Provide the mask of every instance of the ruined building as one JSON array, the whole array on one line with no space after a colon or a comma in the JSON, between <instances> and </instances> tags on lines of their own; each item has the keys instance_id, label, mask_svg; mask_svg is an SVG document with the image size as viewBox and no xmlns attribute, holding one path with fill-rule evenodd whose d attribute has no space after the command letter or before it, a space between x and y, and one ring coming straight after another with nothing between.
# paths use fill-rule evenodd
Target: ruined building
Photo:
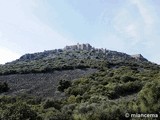
<instances>
[{"instance_id":1,"label":"ruined building","mask_svg":"<svg viewBox=\"0 0 160 120\"><path fill-rule=\"evenodd\" d=\"M88 50L88 51L94 48L89 44L88 43L86 44L79 44L79 43L76 45L67 46L63 49L66 50Z\"/></svg>"}]
</instances>

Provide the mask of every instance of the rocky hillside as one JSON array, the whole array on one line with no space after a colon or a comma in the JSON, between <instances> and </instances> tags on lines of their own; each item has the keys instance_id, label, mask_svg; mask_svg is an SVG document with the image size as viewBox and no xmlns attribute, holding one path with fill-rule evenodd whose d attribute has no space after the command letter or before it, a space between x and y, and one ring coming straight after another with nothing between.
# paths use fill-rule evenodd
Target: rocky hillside
<instances>
[{"instance_id":1,"label":"rocky hillside","mask_svg":"<svg viewBox=\"0 0 160 120\"><path fill-rule=\"evenodd\" d=\"M67 46L63 49L54 50L31 54L27 54L14 61L1 66L0 67L0 119L5 120L19 120L23 119L38 120L116 120L129 120L136 119L126 115L141 113L150 114L156 114L150 119L159 119L160 101L160 66L152 63L146 59L141 54L133 55L129 55L124 53L102 49L97 49L88 44L76 44L78 45ZM142 120L147 118L142 116Z\"/></svg>"},{"instance_id":2,"label":"rocky hillside","mask_svg":"<svg viewBox=\"0 0 160 120\"><path fill-rule=\"evenodd\" d=\"M0 82L6 82L10 88L11 89L7 92L3 94L8 95L12 95L12 96L24 94L29 94L33 96L46 97L50 97L59 98L64 97L64 94L56 90L60 80L65 80L70 81L86 76L95 72L97 71L94 69L87 69L83 70L77 69L76 70L72 70L56 71L52 73L47 73L27 74L18 74L10 75L0 76Z\"/></svg>"},{"instance_id":3,"label":"rocky hillside","mask_svg":"<svg viewBox=\"0 0 160 120\"><path fill-rule=\"evenodd\" d=\"M127 54L115 51L113 51L101 48L102 49L95 48L93 47L89 44L76 44L78 45L67 46L63 49L58 49L47 51L36 53L30 54L26 54L21 57L17 60L10 63L8 64L22 62L27 62L36 60L45 59L45 60L50 59L60 58L69 59L75 59L73 58L80 59L87 59L85 58L94 59L104 59L108 61L119 60L133 59L132 58L142 61L148 61L148 60L144 58L141 54L131 55L127 55Z\"/></svg>"}]
</instances>

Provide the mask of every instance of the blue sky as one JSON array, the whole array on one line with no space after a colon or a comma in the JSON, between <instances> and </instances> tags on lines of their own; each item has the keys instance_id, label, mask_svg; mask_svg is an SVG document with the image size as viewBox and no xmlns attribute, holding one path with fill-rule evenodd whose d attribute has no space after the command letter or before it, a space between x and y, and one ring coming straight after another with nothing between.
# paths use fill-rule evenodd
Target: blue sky
<instances>
[{"instance_id":1,"label":"blue sky","mask_svg":"<svg viewBox=\"0 0 160 120\"><path fill-rule=\"evenodd\" d=\"M140 53L149 60L153 62L160 63L160 57L159 53L160 49L159 45L160 31L160 0L0 0L0 63L2 64L13 60L18 58L22 55L26 53L30 53L53 49L58 48L62 48L66 45L69 45L79 43L90 43L92 46L100 48L105 48L122 52L129 54L135 54Z\"/></svg>"}]
</instances>

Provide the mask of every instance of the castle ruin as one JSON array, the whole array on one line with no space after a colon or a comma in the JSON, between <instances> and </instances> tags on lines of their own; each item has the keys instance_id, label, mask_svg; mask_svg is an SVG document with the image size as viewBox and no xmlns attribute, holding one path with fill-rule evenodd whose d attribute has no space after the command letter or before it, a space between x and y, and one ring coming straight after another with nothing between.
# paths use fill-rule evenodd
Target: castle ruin
<instances>
[{"instance_id":1,"label":"castle ruin","mask_svg":"<svg viewBox=\"0 0 160 120\"><path fill-rule=\"evenodd\" d=\"M66 46L64 49L65 50L85 50L89 51L93 49L94 49L91 45L87 43L88 44L81 44L77 43L77 45Z\"/></svg>"}]
</instances>

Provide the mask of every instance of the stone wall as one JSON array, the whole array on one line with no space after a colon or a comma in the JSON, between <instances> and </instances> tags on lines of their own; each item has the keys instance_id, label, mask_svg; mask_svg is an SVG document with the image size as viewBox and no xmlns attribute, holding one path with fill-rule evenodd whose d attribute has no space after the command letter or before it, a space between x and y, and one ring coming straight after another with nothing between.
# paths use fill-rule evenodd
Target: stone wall
<instances>
[{"instance_id":1,"label":"stone wall","mask_svg":"<svg viewBox=\"0 0 160 120\"><path fill-rule=\"evenodd\" d=\"M79 44L79 43L76 45L67 46L63 49L66 50L91 50L93 48L90 44L86 43L88 44Z\"/></svg>"}]
</instances>

